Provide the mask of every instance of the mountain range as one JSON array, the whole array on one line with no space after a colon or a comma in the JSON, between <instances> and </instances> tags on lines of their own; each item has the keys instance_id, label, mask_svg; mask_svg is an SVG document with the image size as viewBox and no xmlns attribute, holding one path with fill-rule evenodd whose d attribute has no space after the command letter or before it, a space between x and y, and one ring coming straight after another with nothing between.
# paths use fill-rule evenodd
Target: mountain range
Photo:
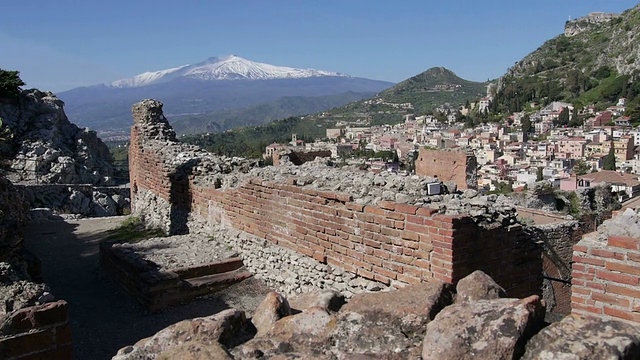
<instances>
[{"instance_id":1,"label":"mountain range","mask_svg":"<svg viewBox=\"0 0 640 360\"><path fill-rule=\"evenodd\" d=\"M207 128L221 130L244 125L259 125L277 118L316 112L370 96L393 85L393 83L354 77L336 72L278 66L255 62L234 55L225 57L213 57L193 65L186 65L164 70L148 72L107 84L73 89L57 94L65 103L65 109L70 119L79 125L103 132L112 131L127 133L131 122L130 105L146 98L160 99L165 105L164 110L170 120L176 122L186 119L190 126L177 127L186 132L196 132ZM260 105L275 109L273 116L263 116L259 119L237 116L240 120L234 123L227 120L217 123L216 119L243 108Z\"/></svg>"}]
</instances>

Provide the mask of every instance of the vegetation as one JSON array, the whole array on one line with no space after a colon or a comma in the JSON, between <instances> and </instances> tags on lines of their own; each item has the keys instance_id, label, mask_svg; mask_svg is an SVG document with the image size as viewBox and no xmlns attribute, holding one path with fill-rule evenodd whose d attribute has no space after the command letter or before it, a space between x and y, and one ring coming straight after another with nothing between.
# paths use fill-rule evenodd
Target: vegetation
<instances>
[{"instance_id":1,"label":"vegetation","mask_svg":"<svg viewBox=\"0 0 640 360\"><path fill-rule=\"evenodd\" d=\"M529 103L536 101L544 106L553 101L567 101L581 106L593 104L602 108L622 97L627 98L629 113L640 115L638 108L640 104L640 60L635 57L635 50L640 44L640 15L640 8L636 7L622 14L620 18L601 24L583 24L586 30L574 36L568 37L563 34L549 40L511 68L501 80L502 86L498 92L492 109L493 113L510 113L524 110ZM621 69L620 64L624 64L624 73L618 73L615 69ZM580 125L575 117L576 122L562 124L572 126Z\"/></svg>"},{"instance_id":2,"label":"vegetation","mask_svg":"<svg viewBox=\"0 0 640 360\"><path fill-rule=\"evenodd\" d=\"M616 169L616 161L615 157L614 146L611 146L609 153L603 158L603 163L604 161L603 168L604 170L608 170L615 171Z\"/></svg>"},{"instance_id":3,"label":"vegetation","mask_svg":"<svg viewBox=\"0 0 640 360\"><path fill-rule=\"evenodd\" d=\"M155 237L163 237L167 236L161 229L146 229L140 218L136 217L129 217L121 223L119 227L110 231L110 234L103 241L126 243L133 243Z\"/></svg>"},{"instance_id":4,"label":"vegetation","mask_svg":"<svg viewBox=\"0 0 640 360\"><path fill-rule=\"evenodd\" d=\"M591 172L591 167L583 160L577 160L572 170L573 173L579 176L584 175L590 172Z\"/></svg>"},{"instance_id":5,"label":"vegetation","mask_svg":"<svg viewBox=\"0 0 640 360\"><path fill-rule=\"evenodd\" d=\"M324 126L320 123L305 120L295 117L289 117L289 118L258 127L246 127L220 133L195 135L182 137L182 142L198 145L210 152L220 155L259 158L262 154L268 145L275 142L280 143L286 143L290 141L292 132L297 134L298 139L308 142L312 142L317 138L323 138L326 134L326 125Z\"/></svg>"},{"instance_id":6,"label":"vegetation","mask_svg":"<svg viewBox=\"0 0 640 360\"><path fill-rule=\"evenodd\" d=\"M14 71L4 70L0 68L0 98L10 99L12 100L17 98L21 90L21 86L24 86L25 84L22 80L19 75L19 71Z\"/></svg>"},{"instance_id":7,"label":"vegetation","mask_svg":"<svg viewBox=\"0 0 640 360\"><path fill-rule=\"evenodd\" d=\"M260 126L276 120L299 115L320 112L324 110L342 106L348 103L360 100L375 95L371 93L362 93L349 92L338 95L310 97L284 97L274 101L243 108L198 115L171 116L171 121L175 131L179 134L191 134L207 132L220 132L243 126Z\"/></svg>"}]
</instances>

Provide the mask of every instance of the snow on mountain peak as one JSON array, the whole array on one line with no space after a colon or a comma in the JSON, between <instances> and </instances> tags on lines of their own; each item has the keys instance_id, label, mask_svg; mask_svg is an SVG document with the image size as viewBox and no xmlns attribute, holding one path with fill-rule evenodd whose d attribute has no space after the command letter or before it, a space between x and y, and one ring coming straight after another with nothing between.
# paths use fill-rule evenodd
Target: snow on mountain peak
<instances>
[{"instance_id":1,"label":"snow on mountain peak","mask_svg":"<svg viewBox=\"0 0 640 360\"><path fill-rule=\"evenodd\" d=\"M333 72L311 69L303 69L279 66L262 63L254 62L235 55L212 57L193 65L185 65L178 67L164 70L142 73L131 78L115 81L108 85L115 87L139 87L168 81L180 77L203 80L236 80L240 79L253 80L284 79L304 78L330 76L349 77L344 74Z\"/></svg>"}]
</instances>

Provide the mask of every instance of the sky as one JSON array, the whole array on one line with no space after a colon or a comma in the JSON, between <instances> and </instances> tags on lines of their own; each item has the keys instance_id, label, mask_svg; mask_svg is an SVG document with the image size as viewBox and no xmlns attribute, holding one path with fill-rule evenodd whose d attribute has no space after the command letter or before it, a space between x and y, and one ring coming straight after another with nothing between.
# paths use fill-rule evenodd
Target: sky
<instances>
[{"instance_id":1,"label":"sky","mask_svg":"<svg viewBox=\"0 0 640 360\"><path fill-rule=\"evenodd\" d=\"M128 0L95 1L91 0L5 1L0 12L0 68L19 71L27 87L58 92L78 87L106 83L142 73L195 63L210 57L234 54L250 60L276 65L334 71L371 79L399 82L435 66L444 66L466 80L483 81L500 77L516 62L548 40L562 33L565 21L596 11L619 13L638 4L637 0L542 0L532 1L498 0L484 1L468 0L209 0L164 1Z\"/></svg>"}]
</instances>

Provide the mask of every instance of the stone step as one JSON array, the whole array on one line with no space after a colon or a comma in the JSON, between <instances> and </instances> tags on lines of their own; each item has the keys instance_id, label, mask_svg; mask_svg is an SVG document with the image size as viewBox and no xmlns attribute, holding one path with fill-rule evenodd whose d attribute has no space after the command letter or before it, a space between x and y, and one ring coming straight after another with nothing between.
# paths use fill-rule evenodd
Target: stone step
<instances>
[{"instance_id":1,"label":"stone step","mask_svg":"<svg viewBox=\"0 0 640 360\"><path fill-rule=\"evenodd\" d=\"M201 294L212 292L246 279L253 275L243 267L236 270L226 272L217 274L208 275L186 279L182 280L189 292L193 294L196 293Z\"/></svg>"}]
</instances>

